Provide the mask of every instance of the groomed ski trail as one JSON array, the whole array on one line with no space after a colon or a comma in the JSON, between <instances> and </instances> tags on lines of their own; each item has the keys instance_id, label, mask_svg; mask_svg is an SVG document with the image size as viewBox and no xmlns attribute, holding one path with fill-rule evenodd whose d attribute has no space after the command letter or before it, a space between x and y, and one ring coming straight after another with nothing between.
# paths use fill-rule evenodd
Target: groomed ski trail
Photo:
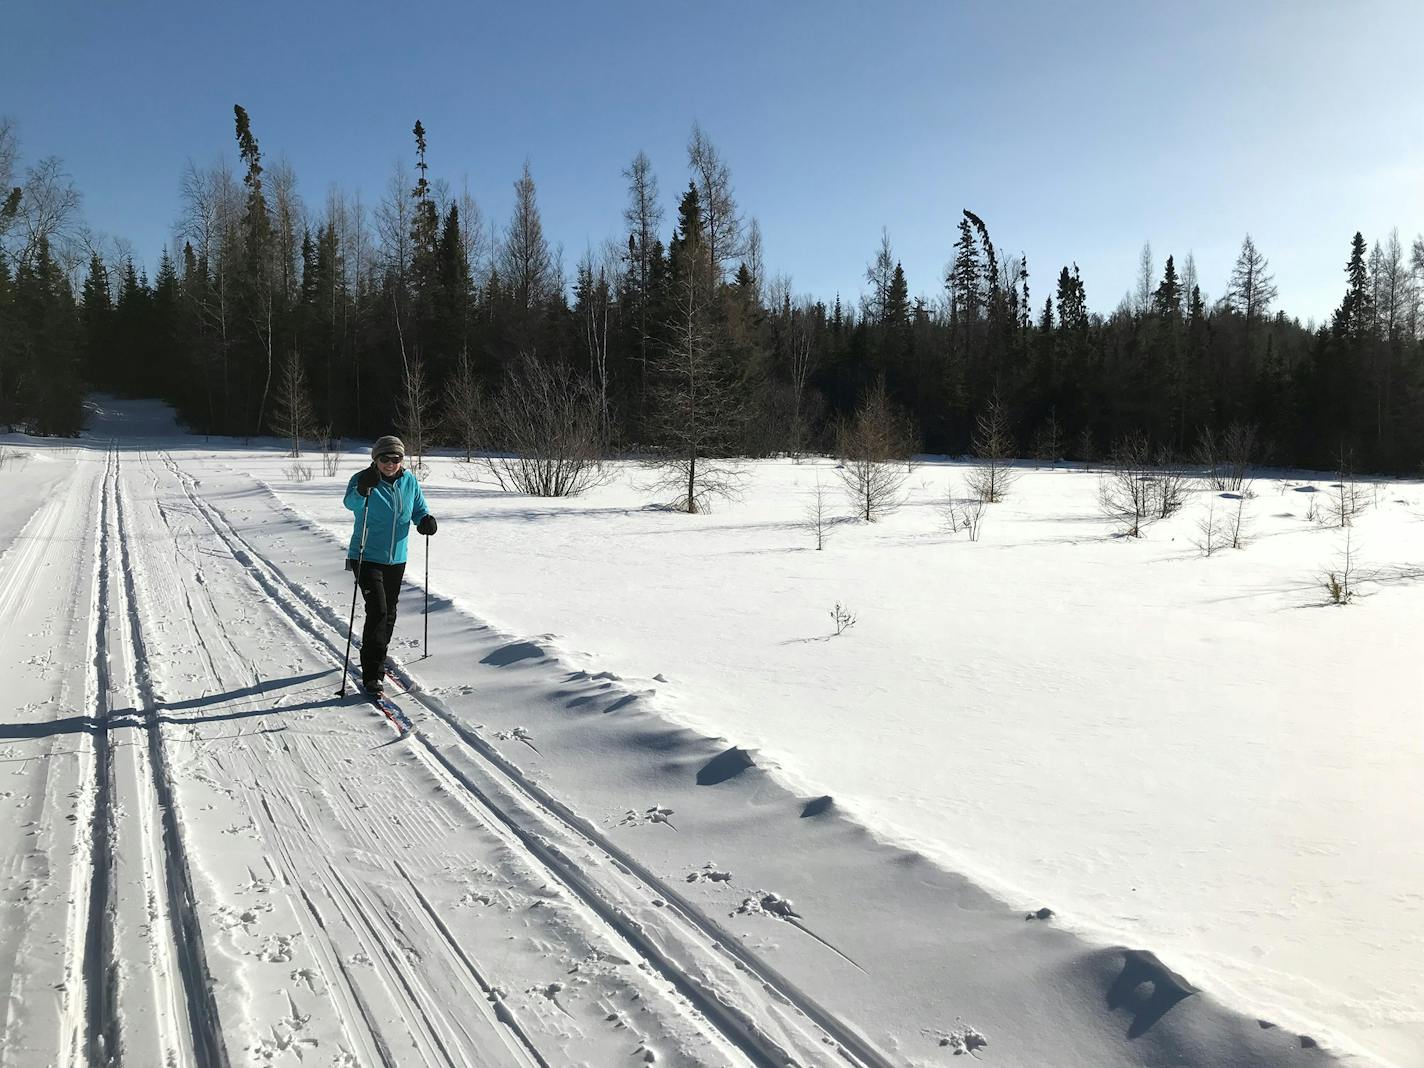
<instances>
[{"instance_id":1,"label":"groomed ski trail","mask_svg":"<svg viewBox=\"0 0 1424 1068\"><path fill-rule=\"evenodd\" d=\"M172 461L141 454L132 466L126 534L157 722L172 760L167 775L183 823L207 827L193 864L195 895L215 976L217 1009L233 1057L272 1059L337 1050L352 1063L470 1065L597 1063L641 1049L660 1063L699 1065L764 1063L703 1018L676 983L647 964L616 925L603 921L500 821L482 808L434 755L437 743L421 736L391 748L391 732L364 698L351 705L336 701L335 629L318 634L271 599L252 579L257 563L222 538L221 520ZM463 909L436 904L463 886ZM578 999L558 995L571 984L583 989Z\"/></svg>"},{"instance_id":2,"label":"groomed ski trail","mask_svg":"<svg viewBox=\"0 0 1424 1068\"><path fill-rule=\"evenodd\" d=\"M826 1064L828 1053L836 1062L885 1068L894 1063L855 1029L818 1004L668 884L609 841L592 823L573 812L525 775L432 695L427 695L408 672L396 672L396 678L410 691L400 699L425 711L411 744L434 772L444 771L448 787L463 790L490 826L501 827L636 955L668 982L754 1064ZM203 499L194 480L167 454L163 460L183 486L189 500L204 516L263 592L283 610L291 624L336 657L347 621L331 606L285 580L279 568L256 552L217 506Z\"/></svg>"}]
</instances>

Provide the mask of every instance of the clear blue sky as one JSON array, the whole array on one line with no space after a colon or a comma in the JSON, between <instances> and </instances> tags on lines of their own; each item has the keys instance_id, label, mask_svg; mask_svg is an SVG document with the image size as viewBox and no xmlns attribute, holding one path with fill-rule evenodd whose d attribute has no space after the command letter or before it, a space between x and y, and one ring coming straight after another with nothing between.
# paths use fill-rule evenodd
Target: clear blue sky
<instances>
[{"instance_id":1,"label":"clear blue sky","mask_svg":"<svg viewBox=\"0 0 1424 1068\"><path fill-rule=\"evenodd\" d=\"M1339 300L1350 237L1359 228L1371 243L1397 226L1406 245L1424 230L1424 9L1420 0L1207 0L1203 4L1083 3L687 3L616 0L498 4L247 3L230 5L55 0L7 4L0 16L0 112L18 120L23 162L58 154L84 194L84 216L95 229L129 239L150 267L171 237L184 165L236 158L231 105L246 106L267 162L288 158L308 204L319 208L333 182L375 204L398 157L411 158L414 119L427 127L431 175L468 183L487 215L506 221L522 164L530 160L547 235L564 246L567 270L587 247L619 234L626 193L621 171L640 148L651 157L672 227L674 201L687 182L686 142L696 119L728 161L740 207L761 222L769 271L790 274L796 293L858 295L884 226L915 294L937 294L962 207L981 214L1001 251L1027 253L1035 303L1040 305L1061 265L1077 260L1094 310L1109 311L1134 283L1142 243L1150 240L1159 272L1167 255L1194 252L1203 289L1218 297L1246 231L1270 259L1285 311L1319 319Z\"/></svg>"}]
</instances>

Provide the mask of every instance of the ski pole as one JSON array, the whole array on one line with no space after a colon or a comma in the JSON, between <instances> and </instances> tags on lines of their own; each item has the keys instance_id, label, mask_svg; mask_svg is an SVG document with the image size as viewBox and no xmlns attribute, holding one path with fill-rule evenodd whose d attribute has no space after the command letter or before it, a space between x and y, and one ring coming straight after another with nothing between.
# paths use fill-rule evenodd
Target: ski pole
<instances>
[{"instance_id":1,"label":"ski pole","mask_svg":"<svg viewBox=\"0 0 1424 1068\"><path fill-rule=\"evenodd\" d=\"M345 697L350 658L350 653L354 628L354 616L360 573L363 561L367 534L367 523L369 508L369 493L362 508L362 524L358 555L353 578L353 589L345 657L342 672L341 687L337 696Z\"/></svg>"},{"instance_id":2,"label":"ski pole","mask_svg":"<svg viewBox=\"0 0 1424 1068\"><path fill-rule=\"evenodd\" d=\"M429 629L428 618L429 588L429 553L430 535L426 534L425 539L426 548L425 555L424 609L424 651L423 658L428 658L429 654L428 647L428 633Z\"/></svg>"}]
</instances>

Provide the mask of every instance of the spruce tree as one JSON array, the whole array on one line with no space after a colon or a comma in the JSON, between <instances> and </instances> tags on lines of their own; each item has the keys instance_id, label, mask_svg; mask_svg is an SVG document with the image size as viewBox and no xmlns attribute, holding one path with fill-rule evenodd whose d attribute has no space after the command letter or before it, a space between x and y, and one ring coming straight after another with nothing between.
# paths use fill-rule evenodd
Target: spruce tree
<instances>
[{"instance_id":1,"label":"spruce tree","mask_svg":"<svg viewBox=\"0 0 1424 1068\"><path fill-rule=\"evenodd\" d=\"M1173 256L1168 255L1163 279L1153 294L1152 303L1152 312L1163 318L1175 318L1181 315L1182 291L1175 268Z\"/></svg>"},{"instance_id":2,"label":"spruce tree","mask_svg":"<svg viewBox=\"0 0 1424 1068\"><path fill-rule=\"evenodd\" d=\"M240 385L244 402L251 404L255 394L255 413L243 429L250 433L261 433L266 424L266 408L274 372L277 320L274 268L273 230L262 182L263 170L258 142L252 133L248 114L242 106L234 105L235 133L241 159L245 167L243 183L246 188L245 202L240 224L242 255L238 282L240 303L254 342L252 357L239 361Z\"/></svg>"},{"instance_id":3,"label":"spruce tree","mask_svg":"<svg viewBox=\"0 0 1424 1068\"><path fill-rule=\"evenodd\" d=\"M1336 337L1351 343L1361 342L1372 332L1375 316L1365 257L1366 243L1361 233L1357 231L1352 239L1351 254L1346 266L1347 286L1345 295L1340 306L1333 315L1332 329Z\"/></svg>"},{"instance_id":4,"label":"spruce tree","mask_svg":"<svg viewBox=\"0 0 1424 1068\"><path fill-rule=\"evenodd\" d=\"M93 252L82 290L83 360L85 378L95 388L112 389L109 379L110 369L106 359L110 351L112 329L113 303L107 268L98 254Z\"/></svg>"}]
</instances>

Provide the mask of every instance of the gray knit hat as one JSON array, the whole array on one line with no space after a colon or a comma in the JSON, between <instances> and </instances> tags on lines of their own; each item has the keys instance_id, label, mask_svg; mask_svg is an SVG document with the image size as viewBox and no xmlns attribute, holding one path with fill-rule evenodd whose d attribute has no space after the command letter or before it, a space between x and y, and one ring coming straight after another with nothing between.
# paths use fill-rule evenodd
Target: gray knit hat
<instances>
[{"instance_id":1,"label":"gray knit hat","mask_svg":"<svg viewBox=\"0 0 1424 1068\"><path fill-rule=\"evenodd\" d=\"M378 438L371 449L371 456L373 460L381 455L389 453L397 453L404 457L406 450L401 440L393 435L386 435Z\"/></svg>"}]
</instances>

